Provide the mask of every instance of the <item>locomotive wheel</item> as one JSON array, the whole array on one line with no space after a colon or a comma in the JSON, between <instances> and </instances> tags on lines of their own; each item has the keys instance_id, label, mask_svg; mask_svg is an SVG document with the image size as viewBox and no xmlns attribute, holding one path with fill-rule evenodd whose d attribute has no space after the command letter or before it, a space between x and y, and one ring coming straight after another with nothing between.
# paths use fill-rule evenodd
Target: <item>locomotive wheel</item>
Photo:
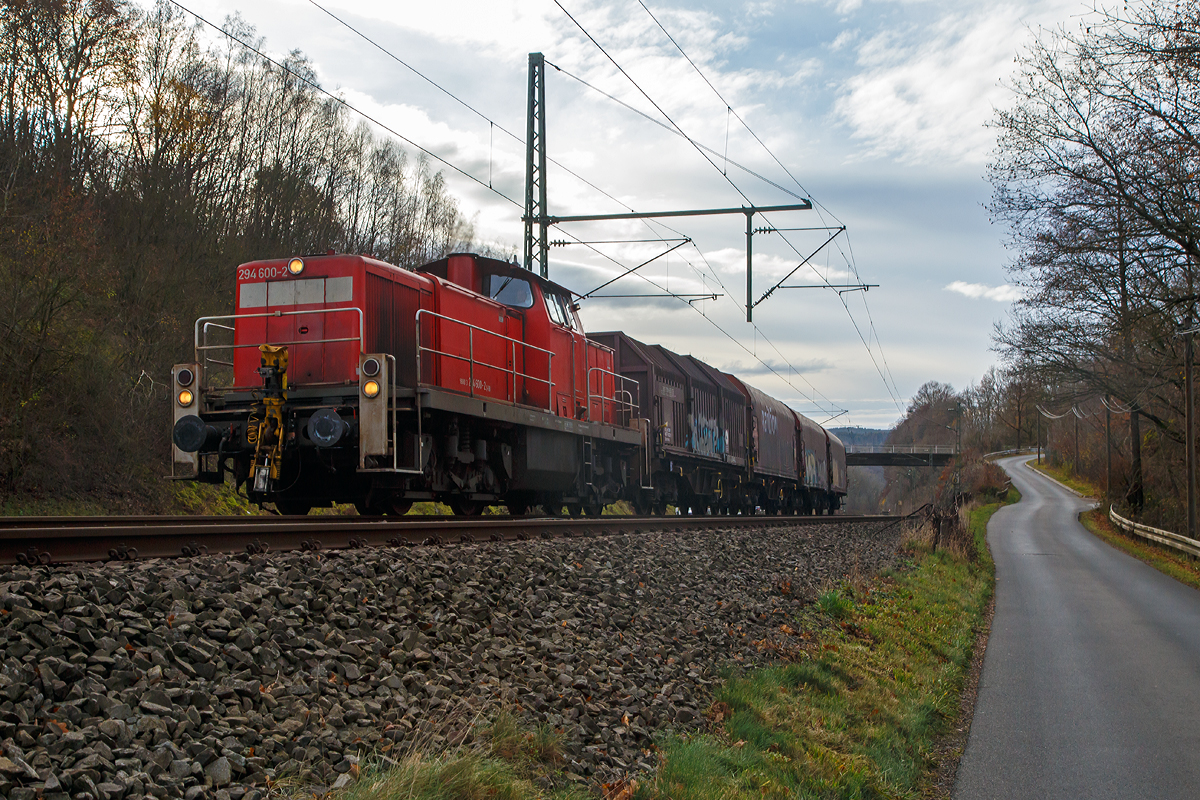
<instances>
[{"instance_id":1,"label":"locomotive wheel","mask_svg":"<svg viewBox=\"0 0 1200 800\"><path fill-rule=\"evenodd\" d=\"M579 503L566 504L566 509L568 517L577 518L583 516L583 505Z\"/></svg>"},{"instance_id":2,"label":"locomotive wheel","mask_svg":"<svg viewBox=\"0 0 1200 800\"><path fill-rule=\"evenodd\" d=\"M505 504L510 515L517 516L523 516L528 514L530 506L527 502L511 501L513 502L506 502Z\"/></svg>"},{"instance_id":3,"label":"locomotive wheel","mask_svg":"<svg viewBox=\"0 0 1200 800\"><path fill-rule=\"evenodd\" d=\"M483 504L478 501L473 501L456 498L452 498L447 503L456 516L478 516L483 511Z\"/></svg>"},{"instance_id":4,"label":"locomotive wheel","mask_svg":"<svg viewBox=\"0 0 1200 800\"><path fill-rule=\"evenodd\" d=\"M592 517L599 517L603 514L604 505L602 504L596 503L585 506L584 510L587 516Z\"/></svg>"},{"instance_id":5,"label":"locomotive wheel","mask_svg":"<svg viewBox=\"0 0 1200 800\"><path fill-rule=\"evenodd\" d=\"M558 517L563 515L563 504L561 500L558 500L542 504L542 508L545 516L550 517Z\"/></svg>"},{"instance_id":6,"label":"locomotive wheel","mask_svg":"<svg viewBox=\"0 0 1200 800\"><path fill-rule=\"evenodd\" d=\"M280 514L290 516L300 516L307 515L312 508L312 504L299 499L278 499L274 501L275 508Z\"/></svg>"},{"instance_id":7,"label":"locomotive wheel","mask_svg":"<svg viewBox=\"0 0 1200 800\"><path fill-rule=\"evenodd\" d=\"M398 499L390 502L384 513L394 516L403 516L410 510L413 504L412 500Z\"/></svg>"},{"instance_id":8,"label":"locomotive wheel","mask_svg":"<svg viewBox=\"0 0 1200 800\"><path fill-rule=\"evenodd\" d=\"M666 516L666 508L667 504L664 502L655 502L652 506L652 514L656 516Z\"/></svg>"}]
</instances>

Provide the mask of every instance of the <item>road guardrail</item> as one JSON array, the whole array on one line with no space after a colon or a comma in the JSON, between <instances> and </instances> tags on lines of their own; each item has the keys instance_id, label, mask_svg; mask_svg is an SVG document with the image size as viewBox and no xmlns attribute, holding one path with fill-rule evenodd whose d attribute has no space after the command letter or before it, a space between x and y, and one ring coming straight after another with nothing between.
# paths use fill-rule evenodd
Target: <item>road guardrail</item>
<instances>
[{"instance_id":1,"label":"road guardrail","mask_svg":"<svg viewBox=\"0 0 1200 800\"><path fill-rule=\"evenodd\" d=\"M1151 540L1186 553L1195 558L1200 557L1200 543L1185 536L1172 532L1148 526L1128 520L1117 514L1110 504L1109 518L1112 522L1123 530L1146 539Z\"/></svg>"}]
</instances>

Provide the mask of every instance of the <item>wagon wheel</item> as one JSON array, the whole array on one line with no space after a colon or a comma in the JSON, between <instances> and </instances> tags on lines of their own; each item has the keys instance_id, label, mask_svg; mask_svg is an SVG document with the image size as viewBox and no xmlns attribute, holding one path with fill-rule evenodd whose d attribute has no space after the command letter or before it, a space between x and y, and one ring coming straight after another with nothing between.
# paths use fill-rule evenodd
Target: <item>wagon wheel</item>
<instances>
[{"instance_id":1,"label":"wagon wheel","mask_svg":"<svg viewBox=\"0 0 1200 800\"><path fill-rule=\"evenodd\" d=\"M563 510L563 503L561 499L553 499L542 504L542 507L544 515L550 517L557 517L562 516Z\"/></svg>"},{"instance_id":2,"label":"wagon wheel","mask_svg":"<svg viewBox=\"0 0 1200 800\"><path fill-rule=\"evenodd\" d=\"M593 503L585 506L584 510L587 516L592 517L599 517L603 514L604 505L601 503Z\"/></svg>"},{"instance_id":3,"label":"wagon wheel","mask_svg":"<svg viewBox=\"0 0 1200 800\"><path fill-rule=\"evenodd\" d=\"M477 516L482 512L483 504L478 501L472 501L456 497L449 499L448 504L455 516Z\"/></svg>"},{"instance_id":4,"label":"wagon wheel","mask_svg":"<svg viewBox=\"0 0 1200 800\"><path fill-rule=\"evenodd\" d=\"M659 501L652 503L651 513L656 516L665 516L667 504L664 502Z\"/></svg>"},{"instance_id":5,"label":"wagon wheel","mask_svg":"<svg viewBox=\"0 0 1200 800\"><path fill-rule=\"evenodd\" d=\"M394 516L403 516L410 510L413 504L412 500L402 499L393 499L388 503L384 513Z\"/></svg>"},{"instance_id":6,"label":"wagon wheel","mask_svg":"<svg viewBox=\"0 0 1200 800\"><path fill-rule=\"evenodd\" d=\"M528 514L530 506L528 502L518 501L506 501L506 506L510 515L517 516L523 516Z\"/></svg>"}]
</instances>

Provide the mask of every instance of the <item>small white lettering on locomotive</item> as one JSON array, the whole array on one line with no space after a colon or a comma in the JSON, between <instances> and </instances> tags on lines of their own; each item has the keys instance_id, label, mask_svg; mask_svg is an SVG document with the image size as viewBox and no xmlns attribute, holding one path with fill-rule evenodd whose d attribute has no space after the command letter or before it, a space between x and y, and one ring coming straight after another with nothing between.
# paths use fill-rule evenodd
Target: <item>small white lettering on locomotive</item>
<instances>
[{"instance_id":1,"label":"small white lettering on locomotive","mask_svg":"<svg viewBox=\"0 0 1200 800\"><path fill-rule=\"evenodd\" d=\"M490 384L477 377L474 381L474 389L489 393L493 390ZM460 378L459 382L461 386L470 387L471 383L468 378Z\"/></svg>"},{"instance_id":2,"label":"small white lettering on locomotive","mask_svg":"<svg viewBox=\"0 0 1200 800\"><path fill-rule=\"evenodd\" d=\"M285 265L258 265L260 266L239 267L237 276L239 281L256 280L267 280L281 278L292 277Z\"/></svg>"}]
</instances>

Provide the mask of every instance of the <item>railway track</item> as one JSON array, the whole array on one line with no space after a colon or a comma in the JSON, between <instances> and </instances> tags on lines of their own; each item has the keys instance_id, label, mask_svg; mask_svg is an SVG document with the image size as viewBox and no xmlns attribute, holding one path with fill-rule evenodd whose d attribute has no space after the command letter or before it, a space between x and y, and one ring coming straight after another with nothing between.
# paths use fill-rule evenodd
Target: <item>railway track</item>
<instances>
[{"instance_id":1,"label":"railway track","mask_svg":"<svg viewBox=\"0 0 1200 800\"><path fill-rule=\"evenodd\" d=\"M903 518L886 515L864 516L694 516L566 518L485 516L472 518L431 516L398 518L319 516L289 517L272 516L188 517L0 517L0 565L61 563L167 557L185 557L214 553L263 553L268 551L341 549L360 547L466 543L661 531L693 532L716 527L745 527L763 529L788 526L899 520Z\"/></svg>"}]
</instances>

